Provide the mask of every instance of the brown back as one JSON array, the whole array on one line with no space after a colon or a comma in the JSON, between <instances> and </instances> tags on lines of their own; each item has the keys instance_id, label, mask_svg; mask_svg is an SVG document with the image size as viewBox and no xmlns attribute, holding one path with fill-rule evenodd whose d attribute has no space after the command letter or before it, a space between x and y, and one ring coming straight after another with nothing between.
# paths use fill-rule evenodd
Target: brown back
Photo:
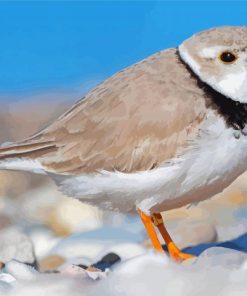
<instances>
[{"instance_id":1,"label":"brown back","mask_svg":"<svg viewBox=\"0 0 247 296\"><path fill-rule=\"evenodd\" d=\"M198 131L198 125L205 117L207 111L203 91L197 86L196 82L184 65L180 61L174 48L169 50L160 52L120 72L108 79L90 92L67 112L51 125L29 141L55 142L57 149L38 157L42 163L49 171L68 174L89 173L101 170L128 172L133 172L151 169L174 157L184 148L188 145L188 136L194 137Z\"/></svg>"}]
</instances>

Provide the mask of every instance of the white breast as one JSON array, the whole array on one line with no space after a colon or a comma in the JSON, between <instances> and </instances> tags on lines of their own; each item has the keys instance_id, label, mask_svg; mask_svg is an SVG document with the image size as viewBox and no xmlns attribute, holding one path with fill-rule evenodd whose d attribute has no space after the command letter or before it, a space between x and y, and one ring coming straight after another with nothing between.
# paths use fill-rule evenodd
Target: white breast
<instances>
[{"instance_id":1,"label":"white breast","mask_svg":"<svg viewBox=\"0 0 247 296\"><path fill-rule=\"evenodd\" d=\"M234 130L226 126L224 120L212 113L203 124L197 138L193 140L190 147L179 157L156 169L149 171L128 174L119 172L112 172L102 171L96 174L84 175L73 177L54 178L64 193L105 209L116 210L127 212L139 207L146 212L158 212L173 208L179 207L192 202L196 202L210 197L215 194L221 191L238 177L242 173L247 169L247 137L241 134L238 140L234 135Z\"/></svg>"}]
</instances>

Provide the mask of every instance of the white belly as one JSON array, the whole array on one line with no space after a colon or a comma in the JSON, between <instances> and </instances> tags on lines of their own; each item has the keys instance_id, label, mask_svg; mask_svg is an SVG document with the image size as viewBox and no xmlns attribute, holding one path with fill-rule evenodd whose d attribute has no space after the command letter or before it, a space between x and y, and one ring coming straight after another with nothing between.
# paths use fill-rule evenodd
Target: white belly
<instances>
[{"instance_id":1,"label":"white belly","mask_svg":"<svg viewBox=\"0 0 247 296\"><path fill-rule=\"evenodd\" d=\"M238 140L234 135L234 130L231 128L227 128L223 119L213 116L204 123L197 139L192 142L190 147L179 157L173 160L161 167L148 171L128 174L119 172L112 172L102 171L96 174L85 175L66 177L62 179L55 178L61 190L66 194L105 209L116 210L124 212L134 211L136 207L140 207L144 212L158 212L178 207L208 198L221 191L231 183L241 174L247 169L247 137L241 134Z\"/></svg>"}]
</instances>

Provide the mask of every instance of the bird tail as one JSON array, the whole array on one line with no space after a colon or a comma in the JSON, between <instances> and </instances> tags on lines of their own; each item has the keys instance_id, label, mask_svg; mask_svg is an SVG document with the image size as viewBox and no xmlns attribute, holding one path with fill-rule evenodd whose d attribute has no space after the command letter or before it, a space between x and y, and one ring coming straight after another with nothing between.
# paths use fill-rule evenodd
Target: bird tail
<instances>
[{"instance_id":1,"label":"bird tail","mask_svg":"<svg viewBox=\"0 0 247 296\"><path fill-rule=\"evenodd\" d=\"M41 167L41 164L37 160L38 158L43 156L43 155L56 150L57 148L53 141L34 141L25 141L11 144L7 146L5 145L0 146L0 170L13 170L34 171Z\"/></svg>"}]
</instances>

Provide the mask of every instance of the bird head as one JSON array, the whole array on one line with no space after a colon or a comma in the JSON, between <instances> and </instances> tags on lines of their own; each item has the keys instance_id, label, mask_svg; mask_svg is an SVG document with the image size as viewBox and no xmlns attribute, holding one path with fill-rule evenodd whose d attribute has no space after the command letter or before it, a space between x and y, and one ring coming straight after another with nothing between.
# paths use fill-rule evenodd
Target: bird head
<instances>
[{"instance_id":1,"label":"bird head","mask_svg":"<svg viewBox=\"0 0 247 296\"><path fill-rule=\"evenodd\" d=\"M243 103L247 103L247 27L233 26L225 26L211 29L201 32L184 41L179 47L179 53L181 58L194 73L204 82L217 91L233 100Z\"/></svg>"}]
</instances>

